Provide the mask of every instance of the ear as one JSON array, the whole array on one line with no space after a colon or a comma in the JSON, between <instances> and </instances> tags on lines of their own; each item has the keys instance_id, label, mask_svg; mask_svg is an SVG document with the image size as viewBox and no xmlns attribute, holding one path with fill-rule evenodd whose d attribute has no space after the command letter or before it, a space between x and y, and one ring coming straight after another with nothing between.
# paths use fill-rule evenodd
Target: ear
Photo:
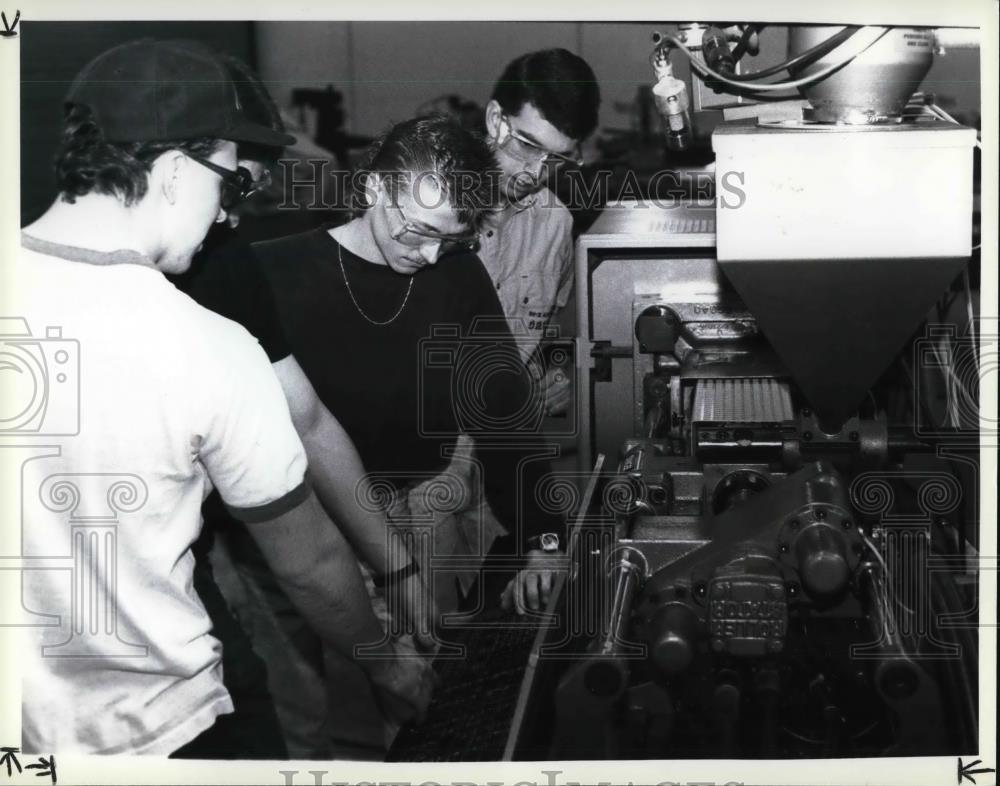
<instances>
[{"instance_id":1,"label":"ear","mask_svg":"<svg viewBox=\"0 0 1000 786\"><path fill-rule=\"evenodd\" d=\"M500 105L495 99L491 99L486 106L485 115L485 122L488 136L492 141L497 141L499 137L503 111Z\"/></svg>"},{"instance_id":2,"label":"ear","mask_svg":"<svg viewBox=\"0 0 1000 786\"><path fill-rule=\"evenodd\" d=\"M178 151L167 151L159 156L152 165L150 175L150 192L156 191L161 194L168 204L172 205L176 204L179 198L179 181L184 169L188 162L185 156Z\"/></svg>"}]
</instances>

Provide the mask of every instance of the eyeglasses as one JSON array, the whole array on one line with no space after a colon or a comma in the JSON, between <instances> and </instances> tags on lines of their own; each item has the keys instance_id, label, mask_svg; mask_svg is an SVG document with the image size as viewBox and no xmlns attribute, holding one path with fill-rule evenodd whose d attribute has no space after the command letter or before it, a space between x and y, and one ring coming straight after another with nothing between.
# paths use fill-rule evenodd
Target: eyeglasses
<instances>
[{"instance_id":1,"label":"eyeglasses","mask_svg":"<svg viewBox=\"0 0 1000 786\"><path fill-rule=\"evenodd\" d=\"M252 194L270 184L270 172L265 169L261 178L255 181L252 174L247 168L240 166L235 170L225 168L205 159L195 156L188 156L193 160L219 175L222 181L221 204L223 209L230 209L246 199Z\"/></svg>"},{"instance_id":2,"label":"eyeglasses","mask_svg":"<svg viewBox=\"0 0 1000 786\"><path fill-rule=\"evenodd\" d=\"M418 226L408 219L401 207L394 203L391 194L388 203L399 215L403 222L397 229L390 232L390 236L396 241L412 247L419 247L432 242L441 243L441 253L459 250L471 251L476 249L478 245L478 232L470 231L456 235L441 233Z\"/></svg>"},{"instance_id":3,"label":"eyeglasses","mask_svg":"<svg viewBox=\"0 0 1000 786\"><path fill-rule=\"evenodd\" d=\"M503 115L501 120L506 125L508 132L507 139L502 143L514 157L525 163L532 163L540 161L544 165L549 166L565 164L578 167L582 166L584 162L578 145L573 156L563 154L548 150L537 143L525 137L516 131L507 115Z\"/></svg>"}]
</instances>

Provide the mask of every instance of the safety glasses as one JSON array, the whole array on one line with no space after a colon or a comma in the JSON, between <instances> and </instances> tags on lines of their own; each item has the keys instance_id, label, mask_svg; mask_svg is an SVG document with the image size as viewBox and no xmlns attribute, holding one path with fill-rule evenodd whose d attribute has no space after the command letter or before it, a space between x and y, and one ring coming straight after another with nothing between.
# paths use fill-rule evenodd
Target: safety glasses
<instances>
[{"instance_id":1,"label":"safety glasses","mask_svg":"<svg viewBox=\"0 0 1000 786\"><path fill-rule=\"evenodd\" d=\"M240 166L235 170L225 168L205 159L195 156L188 157L219 175L222 181L221 204L223 209L230 209L246 199L252 194L270 184L270 173L266 169L260 179L255 181L251 173L247 168Z\"/></svg>"},{"instance_id":2,"label":"safety glasses","mask_svg":"<svg viewBox=\"0 0 1000 786\"><path fill-rule=\"evenodd\" d=\"M388 207L397 214L401 222L396 229L390 231L390 236L396 241L412 247L419 247L432 242L441 243L441 253L456 250L475 250L478 245L478 232L470 231L456 235L440 233L428 228L420 226L409 220L401 207L393 203L391 196L387 201Z\"/></svg>"},{"instance_id":3,"label":"safety glasses","mask_svg":"<svg viewBox=\"0 0 1000 786\"><path fill-rule=\"evenodd\" d=\"M547 166L568 165L578 167L582 166L584 162L578 146L573 156L550 151L519 133L513 126L508 116L503 114L501 121L507 128L507 139L500 144L506 147L513 156L524 163L532 163L540 161Z\"/></svg>"}]
</instances>

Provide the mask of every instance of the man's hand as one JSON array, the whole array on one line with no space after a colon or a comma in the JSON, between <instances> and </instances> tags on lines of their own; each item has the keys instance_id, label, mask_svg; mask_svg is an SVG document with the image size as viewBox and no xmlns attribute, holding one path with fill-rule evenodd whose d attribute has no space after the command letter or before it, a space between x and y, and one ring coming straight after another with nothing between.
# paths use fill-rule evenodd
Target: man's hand
<instances>
[{"instance_id":1,"label":"man's hand","mask_svg":"<svg viewBox=\"0 0 1000 786\"><path fill-rule=\"evenodd\" d=\"M420 650L433 651L437 644L434 633L438 618L438 610L433 597L423 580L422 576L418 571L397 584L388 588L386 596L390 614L402 618L404 631L411 634Z\"/></svg>"},{"instance_id":2,"label":"man's hand","mask_svg":"<svg viewBox=\"0 0 1000 786\"><path fill-rule=\"evenodd\" d=\"M565 414L568 410L572 395L571 384L568 373L562 367L552 367L547 370L545 375L541 382L541 386L544 402L546 416L561 415Z\"/></svg>"},{"instance_id":3,"label":"man's hand","mask_svg":"<svg viewBox=\"0 0 1000 786\"><path fill-rule=\"evenodd\" d=\"M514 607L519 615L524 615L528 609L534 611L542 610L547 603L555 582L556 572L562 569L558 563L563 554L559 551L530 550L528 554L526 567L518 572L516 576L509 582L501 597L502 609L509 610Z\"/></svg>"},{"instance_id":4,"label":"man's hand","mask_svg":"<svg viewBox=\"0 0 1000 786\"><path fill-rule=\"evenodd\" d=\"M376 702L385 720L392 724L402 724L412 720L421 721L424 717L438 680L431 666L430 660L402 641L392 639L385 648L395 656L389 659L367 660L362 659L360 663L366 670L372 685Z\"/></svg>"}]
</instances>

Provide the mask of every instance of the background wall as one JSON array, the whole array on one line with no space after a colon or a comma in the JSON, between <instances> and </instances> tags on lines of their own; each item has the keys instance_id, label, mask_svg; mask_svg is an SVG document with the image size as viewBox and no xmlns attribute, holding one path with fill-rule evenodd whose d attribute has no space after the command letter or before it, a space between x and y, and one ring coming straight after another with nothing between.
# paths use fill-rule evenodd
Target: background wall
<instances>
[{"instance_id":1,"label":"background wall","mask_svg":"<svg viewBox=\"0 0 1000 786\"><path fill-rule=\"evenodd\" d=\"M504 64L521 53L558 45L580 54L592 65L603 93L599 130L628 129L633 122L631 108L640 87L651 87L651 69L648 63L652 31L671 28L662 22L598 23L552 22L306 22L183 22L21 23L21 167L22 223L28 223L46 208L55 195L52 161L62 119L62 100L76 71L97 53L115 44L145 36L197 38L255 64L281 106L290 107L293 88L333 86L343 93L347 133L374 136L394 121L411 117L422 104L451 92L484 105ZM936 59L923 89L937 94L939 104L964 122L977 126L980 115L979 50L953 50ZM765 51L752 61L757 69L784 57L784 35L778 26L764 30ZM688 70L677 57L674 73L683 78Z\"/></svg>"},{"instance_id":2,"label":"background wall","mask_svg":"<svg viewBox=\"0 0 1000 786\"><path fill-rule=\"evenodd\" d=\"M483 105L504 65L517 55L536 49L560 46L580 54L592 66L600 82L602 97L600 128L629 128L630 118L626 108L634 101L639 87L651 85L651 69L648 62L653 30L666 30L671 26L656 21L647 23L391 22L298 22L258 23L256 27L260 72L270 84L279 103L289 106L292 87L334 87L344 93L348 132L373 136L392 122L412 116L419 105L446 93L456 93ZM960 114L973 123L979 115L979 50L956 50L936 59L923 89L939 93L939 103L950 112ZM776 28L767 28L765 42L772 44L755 60L758 68L777 61L784 55L784 35ZM679 77L685 69L676 68Z\"/></svg>"},{"instance_id":3,"label":"background wall","mask_svg":"<svg viewBox=\"0 0 1000 786\"><path fill-rule=\"evenodd\" d=\"M441 95L455 93L484 105L503 66L516 55L530 50L559 46L578 52L577 27L574 23L390 22L282 23L258 23L259 64L262 77L270 83L278 102L288 106L292 87L322 87L331 84L344 94L348 132L373 136L393 122L412 117L418 106ZM309 57L288 58L291 51L308 53Z\"/></svg>"}]
</instances>

